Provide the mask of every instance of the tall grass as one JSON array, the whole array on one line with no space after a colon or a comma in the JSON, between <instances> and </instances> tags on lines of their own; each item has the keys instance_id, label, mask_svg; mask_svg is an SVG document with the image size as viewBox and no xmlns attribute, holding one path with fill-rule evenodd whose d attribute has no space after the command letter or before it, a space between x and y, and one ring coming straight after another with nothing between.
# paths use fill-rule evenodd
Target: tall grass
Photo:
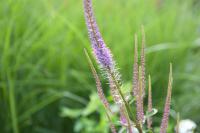
<instances>
[{"instance_id":1,"label":"tall grass","mask_svg":"<svg viewBox=\"0 0 200 133\"><path fill-rule=\"evenodd\" d=\"M56 1L50 0L2 0L0 6L0 107L0 132L16 132L36 132L40 133L51 132L72 132L74 123L73 119L60 117L60 110L63 106L71 108L76 108L85 107L88 101L89 93L96 90L86 62L83 51L84 46L89 48L89 43L82 10L82 0L60 0ZM198 103L199 99L198 91L199 87L199 61L198 57L199 53L199 41L195 42L199 37L199 30L200 16L198 13L198 4L193 5L193 1L179 1L167 0L160 6L156 5L156 0L147 1L145 0L118 0L95 0L94 7L98 23L105 40L113 52L120 68L124 69L119 71L124 75L124 81L127 85L131 82L133 53L133 36L135 32L139 32L140 25L144 24L146 30L147 42L147 72L151 72L158 77L152 79L153 96L157 99L154 103L161 110L164 93L159 93L163 86L167 81L163 76L168 74L167 67L170 60L174 65L174 94L175 95L174 105L180 105L173 108L179 111L181 116L193 118L198 122L200 122L198 111L200 107ZM192 103L190 103L192 95L196 95ZM190 105L186 111L183 105ZM158 113L158 120L161 117Z\"/></svg>"}]
</instances>

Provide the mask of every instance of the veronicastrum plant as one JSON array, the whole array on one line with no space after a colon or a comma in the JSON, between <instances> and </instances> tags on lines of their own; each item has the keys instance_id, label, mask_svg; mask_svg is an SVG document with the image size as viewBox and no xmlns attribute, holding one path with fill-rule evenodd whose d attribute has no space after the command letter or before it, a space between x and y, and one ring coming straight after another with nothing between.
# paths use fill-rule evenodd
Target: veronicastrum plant
<instances>
[{"instance_id":1,"label":"veronicastrum plant","mask_svg":"<svg viewBox=\"0 0 200 133\"><path fill-rule=\"evenodd\" d=\"M86 49L84 50L89 64L93 75L96 82L97 92L99 97L105 108L106 115L108 119L110 127L112 133L117 133L119 129L125 129L127 133L136 133L153 132L152 121L152 116L158 111L152 108L151 80L150 74L148 80L148 108L145 114L144 112L143 103L144 101L146 81L145 77L145 33L142 25L142 43L140 61L139 63L138 58L138 44L137 35L135 35L135 41L134 48L135 46L134 54L133 77L133 84L131 96L132 98L128 97L128 99L122 91L122 83L120 78L120 74L117 69L116 64L114 60L110 50L106 45L102 37L96 22L93 11L92 6L92 0L83 0L85 17L89 36L91 42L93 54L104 76L109 84L111 94L114 102L117 106L119 110L119 113L114 113L111 108L110 104L106 98L103 91L100 79L91 59ZM167 94L165 104L163 116L160 126L160 133L166 133L167 128L168 124L168 119L170 111L171 96L172 88L172 66L170 63L170 68ZM114 116L118 116L120 123L120 128L112 118ZM134 102L136 106L136 114L134 114L132 103ZM119 131L122 132L122 130Z\"/></svg>"}]
</instances>

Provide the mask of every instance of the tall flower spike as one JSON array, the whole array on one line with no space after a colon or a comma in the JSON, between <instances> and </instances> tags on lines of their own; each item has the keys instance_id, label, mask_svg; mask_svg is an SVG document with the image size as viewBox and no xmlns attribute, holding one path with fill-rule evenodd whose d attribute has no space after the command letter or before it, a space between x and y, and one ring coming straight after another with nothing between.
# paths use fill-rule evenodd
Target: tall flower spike
<instances>
[{"instance_id":1,"label":"tall flower spike","mask_svg":"<svg viewBox=\"0 0 200 133\"><path fill-rule=\"evenodd\" d=\"M134 61L133 76L133 93L136 99L136 104L137 118L139 120L140 109L139 108L140 104L138 98L139 92L138 94L139 90L139 86L138 81L139 83L138 77L139 79L138 74L139 76L138 63L138 45L137 47L138 43L137 36L135 33L135 39L134 48L135 46L134 55Z\"/></svg>"},{"instance_id":2,"label":"tall flower spike","mask_svg":"<svg viewBox=\"0 0 200 133\"><path fill-rule=\"evenodd\" d=\"M151 77L149 74L149 81L148 85L149 83L148 92L148 112L151 112L152 110L152 96L151 83ZM153 128L151 127L152 123L152 119L150 116L147 120L147 124L148 128L149 129Z\"/></svg>"},{"instance_id":3,"label":"tall flower spike","mask_svg":"<svg viewBox=\"0 0 200 133\"><path fill-rule=\"evenodd\" d=\"M139 111L138 118L138 119L141 125L142 123L143 125L144 118L143 103L143 94L142 83L143 85L142 78L142 68L143 67L139 66L139 81L138 83L139 85L138 84L139 88L138 92L139 90L138 99L138 106L137 107Z\"/></svg>"},{"instance_id":4,"label":"tall flower spike","mask_svg":"<svg viewBox=\"0 0 200 133\"><path fill-rule=\"evenodd\" d=\"M112 133L116 133L116 129L113 123L112 122L112 121L108 112L107 111L107 110L112 113L110 107L110 106L105 96L104 95L103 90L101 84L101 82L96 71L92 62L85 48L84 51L88 61L90 67L93 75L96 82L97 91L98 95L106 110L106 114L108 118L110 125L110 126Z\"/></svg>"},{"instance_id":5,"label":"tall flower spike","mask_svg":"<svg viewBox=\"0 0 200 133\"><path fill-rule=\"evenodd\" d=\"M112 55L109 49L106 45L102 37L96 22L96 20L93 14L92 4L91 0L83 0L84 4L84 11L85 15L86 23L88 30L89 37L92 45L93 51L94 54L98 62L103 69L107 69L114 70L114 64L115 64L112 58Z\"/></svg>"},{"instance_id":6,"label":"tall flower spike","mask_svg":"<svg viewBox=\"0 0 200 133\"><path fill-rule=\"evenodd\" d=\"M142 80L142 89L143 93L142 93L144 98L145 94L145 83L146 85L145 76L145 34L144 27L142 24L141 28L142 34L142 41L141 56L141 71L142 75L141 73L142 78L141 76Z\"/></svg>"},{"instance_id":7,"label":"tall flower spike","mask_svg":"<svg viewBox=\"0 0 200 133\"><path fill-rule=\"evenodd\" d=\"M137 47L138 43L137 45L138 42L136 33L135 35L134 39L135 37L134 50L134 64L133 68L134 66L133 71L133 94L136 98L137 97L138 91L138 45Z\"/></svg>"},{"instance_id":8,"label":"tall flower spike","mask_svg":"<svg viewBox=\"0 0 200 133\"><path fill-rule=\"evenodd\" d=\"M93 16L92 1L90 0L83 0L84 4L84 11L85 15L86 23L88 30L88 32L90 39L92 45L93 53L95 56L98 63L102 69L106 71L106 75L109 80L110 87L111 89L111 94L116 104L121 104L121 98L117 90L113 80L111 77L111 74L114 75L115 80L119 81L120 80L120 76L118 72L115 68L115 63L112 57L111 51L109 49L106 45L102 37L96 22L94 15Z\"/></svg>"},{"instance_id":9,"label":"tall flower spike","mask_svg":"<svg viewBox=\"0 0 200 133\"><path fill-rule=\"evenodd\" d=\"M134 61L133 76L133 92L136 99L136 107L137 115L137 119L140 123L141 124L142 124L144 116L143 109L143 92L142 85L143 87L142 83L143 85L142 80L142 71L140 66L140 72L138 68L139 68L138 63L138 48L137 44L138 44L137 36L135 33L135 44L134 48L135 46Z\"/></svg>"},{"instance_id":10,"label":"tall flower spike","mask_svg":"<svg viewBox=\"0 0 200 133\"><path fill-rule=\"evenodd\" d=\"M110 106L105 96L104 95L104 94L101 83L100 78L99 78L97 73L91 60L85 48L84 51L88 61L90 67L94 78L96 82L97 91L98 95L104 106L107 110L111 112Z\"/></svg>"},{"instance_id":11,"label":"tall flower spike","mask_svg":"<svg viewBox=\"0 0 200 133\"><path fill-rule=\"evenodd\" d=\"M170 62L170 71L169 76L168 87L166 99L164 110L163 116L160 128L160 133L166 133L167 128L168 124L168 122L170 111L171 96L172 90L172 84L173 80L172 73L172 65Z\"/></svg>"}]
</instances>

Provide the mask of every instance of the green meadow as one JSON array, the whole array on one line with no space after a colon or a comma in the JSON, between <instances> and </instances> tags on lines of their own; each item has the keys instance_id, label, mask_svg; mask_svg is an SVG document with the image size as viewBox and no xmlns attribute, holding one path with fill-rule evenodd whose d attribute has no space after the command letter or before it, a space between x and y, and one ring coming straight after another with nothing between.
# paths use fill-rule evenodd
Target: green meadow
<instances>
[{"instance_id":1,"label":"green meadow","mask_svg":"<svg viewBox=\"0 0 200 133\"><path fill-rule=\"evenodd\" d=\"M96 86L86 59L83 49L85 48L91 52L91 45L89 40L85 23L82 0L0 0L0 133L109 133L108 122L105 117L105 112L96 92ZM137 33L141 41L141 25L144 25L146 36L146 73L151 75L152 79L152 83L153 107L159 111L154 117L154 127L159 127L162 116L167 87L169 68L169 63L172 62L173 66L173 77L174 81L173 85L172 102L168 132L173 133L176 122L177 113L180 112L180 119L190 119L200 126L200 35L200 2L196 0L93 0L93 5L98 25L107 45L112 51L123 80L124 85L124 89L131 88L132 82L134 47L134 34ZM109 100L112 101L108 85L102 75L104 89L107 94ZM200 127L198 127L196 132L200 132Z\"/></svg>"}]
</instances>

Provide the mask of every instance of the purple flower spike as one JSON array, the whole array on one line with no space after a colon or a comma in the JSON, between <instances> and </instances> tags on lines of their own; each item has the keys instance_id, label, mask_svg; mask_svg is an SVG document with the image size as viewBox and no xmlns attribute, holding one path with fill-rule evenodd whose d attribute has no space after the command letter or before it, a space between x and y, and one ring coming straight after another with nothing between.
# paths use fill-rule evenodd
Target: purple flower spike
<instances>
[{"instance_id":1,"label":"purple flower spike","mask_svg":"<svg viewBox=\"0 0 200 133\"><path fill-rule=\"evenodd\" d=\"M116 104L120 105L121 107L121 97L118 91L117 90L117 85L116 87L115 81L119 82L120 80L120 75L118 72L115 67L115 63L114 61L110 50L106 45L102 37L96 22L93 12L92 5L92 1L90 0L83 0L84 4L84 11L85 15L86 23L88 30L89 37L92 45L93 53L95 56L98 63L103 70L105 70L105 74L109 81L110 86L111 90L111 94ZM114 80L113 78L114 76Z\"/></svg>"},{"instance_id":2,"label":"purple flower spike","mask_svg":"<svg viewBox=\"0 0 200 133\"><path fill-rule=\"evenodd\" d=\"M142 41L141 56L141 71L142 85L142 95L144 98L145 94L145 82L146 84L145 77L145 35L144 26L141 27L142 35Z\"/></svg>"},{"instance_id":3,"label":"purple flower spike","mask_svg":"<svg viewBox=\"0 0 200 133\"><path fill-rule=\"evenodd\" d=\"M134 59L133 74L133 94L136 98L138 94L138 76L139 72L138 67L138 48L137 44L138 46L137 42L138 44L137 36L135 33L134 40L135 38L134 47L135 47L134 50Z\"/></svg>"},{"instance_id":4,"label":"purple flower spike","mask_svg":"<svg viewBox=\"0 0 200 133\"><path fill-rule=\"evenodd\" d=\"M170 71L169 76L168 89L166 99L164 110L164 112L161 125L160 128L160 133L166 133L167 128L168 124L168 122L170 111L171 96L172 90L172 84L173 80L172 75L172 64L170 64Z\"/></svg>"},{"instance_id":5,"label":"purple flower spike","mask_svg":"<svg viewBox=\"0 0 200 133\"><path fill-rule=\"evenodd\" d=\"M143 71L142 66L139 66L138 63L138 53L137 49L138 45L137 35L135 33L135 48L134 61L133 78L133 94L136 98L136 106L137 118L140 124L142 124L144 120L143 102L143 93L144 95L143 88L144 84L143 83L144 76L142 75L144 75Z\"/></svg>"},{"instance_id":6,"label":"purple flower spike","mask_svg":"<svg viewBox=\"0 0 200 133\"><path fill-rule=\"evenodd\" d=\"M106 45L102 37L96 22L96 20L93 14L92 4L91 0L84 0L84 11L85 15L86 23L88 30L89 37L91 42L94 54L98 62L103 69L110 69L112 72L114 69L114 64L115 64L112 58L112 55L108 47L106 47Z\"/></svg>"},{"instance_id":7,"label":"purple flower spike","mask_svg":"<svg viewBox=\"0 0 200 133\"><path fill-rule=\"evenodd\" d=\"M152 94L151 81L151 77L149 74L149 82L148 95L148 112L151 112L152 110ZM152 126L152 118L148 118L147 121L147 123L148 129L152 129L151 124Z\"/></svg>"}]
</instances>

